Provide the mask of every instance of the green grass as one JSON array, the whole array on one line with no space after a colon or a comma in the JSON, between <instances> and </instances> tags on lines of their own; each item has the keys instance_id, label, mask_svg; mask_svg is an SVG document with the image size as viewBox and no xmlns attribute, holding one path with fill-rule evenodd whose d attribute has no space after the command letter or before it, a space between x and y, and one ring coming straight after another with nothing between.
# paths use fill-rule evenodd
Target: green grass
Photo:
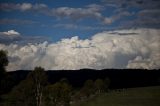
<instances>
[{"instance_id":1,"label":"green grass","mask_svg":"<svg viewBox=\"0 0 160 106\"><path fill-rule=\"evenodd\" d=\"M101 94L87 101L85 101L81 103L74 104L73 106L160 106L160 86L156 86L154 87L146 87L136 88L132 88L119 91L121 92L115 91L111 91L107 93Z\"/></svg>"}]
</instances>

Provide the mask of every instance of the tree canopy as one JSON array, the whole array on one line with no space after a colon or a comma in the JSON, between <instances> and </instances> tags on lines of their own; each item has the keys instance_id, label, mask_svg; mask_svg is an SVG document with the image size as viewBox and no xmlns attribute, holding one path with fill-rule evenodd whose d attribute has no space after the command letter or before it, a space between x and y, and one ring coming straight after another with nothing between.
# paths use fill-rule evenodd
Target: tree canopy
<instances>
[{"instance_id":1,"label":"tree canopy","mask_svg":"<svg viewBox=\"0 0 160 106\"><path fill-rule=\"evenodd\" d=\"M0 50L0 77L2 77L2 73L3 75L5 71L5 67L8 65L9 61L7 56L7 52L3 50Z\"/></svg>"}]
</instances>

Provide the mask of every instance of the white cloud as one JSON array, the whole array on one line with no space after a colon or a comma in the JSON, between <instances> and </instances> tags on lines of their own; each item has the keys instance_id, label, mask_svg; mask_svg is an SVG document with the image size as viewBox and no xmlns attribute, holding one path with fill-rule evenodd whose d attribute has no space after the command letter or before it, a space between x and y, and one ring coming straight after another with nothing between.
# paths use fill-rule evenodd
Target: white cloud
<instances>
[{"instance_id":1,"label":"white cloud","mask_svg":"<svg viewBox=\"0 0 160 106\"><path fill-rule=\"evenodd\" d=\"M99 33L95 35L90 39L81 40L76 36L69 39L63 39L59 42L50 44L46 42L38 44L28 44L24 46L21 46L17 44L12 44L8 45L0 44L0 49L8 50L8 53L10 61L8 68L7 66L8 71L20 69L32 69L36 66L41 66L48 70L57 69L69 69L92 68L96 69L111 68L145 68L149 69L160 68L160 41L160 35L159 37L160 29L131 29L129 30L124 30L106 31Z\"/></svg>"},{"instance_id":2,"label":"white cloud","mask_svg":"<svg viewBox=\"0 0 160 106\"><path fill-rule=\"evenodd\" d=\"M20 7L21 10L23 11L30 10L32 8L32 4L28 3L23 3Z\"/></svg>"},{"instance_id":3,"label":"white cloud","mask_svg":"<svg viewBox=\"0 0 160 106\"><path fill-rule=\"evenodd\" d=\"M10 35L8 36L15 35L20 35L20 33L15 31L16 30L10 30L6 32L0 32L1 33L3 33L5 35Z\"/></svg>"},{"instance_id":4,"label":"white cloud","mask_svg":"<svg viewBox=\"0 0 160 106\"><path fill-rule=\"evenodd\" d=\"M89 7L85 8L76 8L64 7L60 7L58 8L53 8L52 13L54 15L58 17L64 17L62 18L67 17L74 19L89 18L87 17L91 18L95 18L99 19L103 18L103 17L100 12L102 10L98 8Z\"/></svg>"},{"instance_id":5,"label":"white cloud","mask_svg":"<svg viewBox=\"0 0 160 106\"><path fill-rule=\"evenodd\" d=\"M100 20L102 23L107 24L112 24L110 23L116 20L114 20L110 21L112 17L107 17L103 16L101 12L104 10L104 7L100 5L96 4L91 4L81 8L64 7L53 8L49 8L47 5L43 4L39 4L23 3L19 4L18 2L18 4L10 3L1 3L0 6L0 10L11 11L15 10L19 10L24 12L25 11L36 11L34 12L45 14L43 15L54 16L60 18L66 18L78 20L80 19L91 18L98 20Z\"/></svg>"},{"instance_id":6,"label":"white cloud","mask_svg":"<svg viewBox=\"0 0 160 106\"><path fill-rule=\"evenodd\" d=\"M10 31L0 32L0 43L7 44L13 42L15 42L21 39L21 37L20 33L14 30L8 30Z\"/></svg>"},{"instance_id":7,"label":"white cloud","mask_svg":"<svg viewBox=\"0 0 160 106\"><path fill-rule=\"evenodd\" d=\"M7 44L8 45L13 43L14 44L25 45L29 43L35 43L33 44L37 43L41 43L45 41L49 41L50 40L46 37L38 36L33 36L29 37L31 36L20 35L22 34L14 30L10 30L8 31L0 32L0 44Z\"/></svg>"},{"instance_id":8,"label":"white cloud","mask_svg":"<svg viewBox=\"0 0 160 106\"><path fill-rule=\"evenodd\" d=\"M20 3L22 4L18 3L17 4L11 3L1 3L0 6L0 10L10 11L17 10L23 11L34 10L39 10L48 8L48 6L44 4L36 3L38 4L24 3Z\"/></svg>"},{"instance_id":9,"label":"white cloud","mask_svg":"<svg viewBox=\"0 0 160 106\"><path fill-rule=\"evenodd\" d=\"M110 24L114 21L113 20L112 18L106 18L108 17L104 18L103 23L106 24Z\"/></svg>"}]
</instances>

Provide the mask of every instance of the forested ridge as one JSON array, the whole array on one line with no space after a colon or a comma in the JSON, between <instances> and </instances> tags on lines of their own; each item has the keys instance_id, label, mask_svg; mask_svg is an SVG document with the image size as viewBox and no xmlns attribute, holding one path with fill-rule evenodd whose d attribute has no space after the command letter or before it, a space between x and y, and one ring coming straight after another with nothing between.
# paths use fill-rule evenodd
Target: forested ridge
<instances>
[{"instance_id":1,"label":"forested ridge","mask_svg":"<svg viewBox=\"0 0 160 106\"><path fill-rule=\"evenodd\" d=\"M100 70L86 69L82 69L80 70L49 70L45 71L48 77L48 81L51 83L53 83L63 78L67 78L72 85L76 87L79 87L83 85L84 81L88 79L92 79L94 80L98 78L100 78L105 79L103 78L108 77L112 80L112 84L109 86L112 88L123 88L143 86L159 85L160 83L160 70L156 69L155 70L139 69L106 69ZM14 79L18 82L26 77L31 70L17 70L19 71L8 72L7 74L11 75L11 76L15 77Z\"/></svg>"}]
</instances>

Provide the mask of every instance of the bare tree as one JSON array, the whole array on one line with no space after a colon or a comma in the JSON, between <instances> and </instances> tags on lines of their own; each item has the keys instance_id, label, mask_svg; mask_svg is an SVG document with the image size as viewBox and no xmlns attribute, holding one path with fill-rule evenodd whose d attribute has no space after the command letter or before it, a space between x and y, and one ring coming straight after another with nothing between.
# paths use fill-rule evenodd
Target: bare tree
<instances>
[{"instance_id":1,"label":"bare tree","mask_svg":"<svg viewBox=\"0 0 160 106\"><path fill-rule=\"evenodd\" d=\"M43 68L39 67L35 67L34 71L30 73L29 78L30 76L33 81L34 85L34 89L36 101L36 106L41 106L42 104L42 99L44 86L47 84L47 77L45 73Z\"/></svg>"}]
</instances>

